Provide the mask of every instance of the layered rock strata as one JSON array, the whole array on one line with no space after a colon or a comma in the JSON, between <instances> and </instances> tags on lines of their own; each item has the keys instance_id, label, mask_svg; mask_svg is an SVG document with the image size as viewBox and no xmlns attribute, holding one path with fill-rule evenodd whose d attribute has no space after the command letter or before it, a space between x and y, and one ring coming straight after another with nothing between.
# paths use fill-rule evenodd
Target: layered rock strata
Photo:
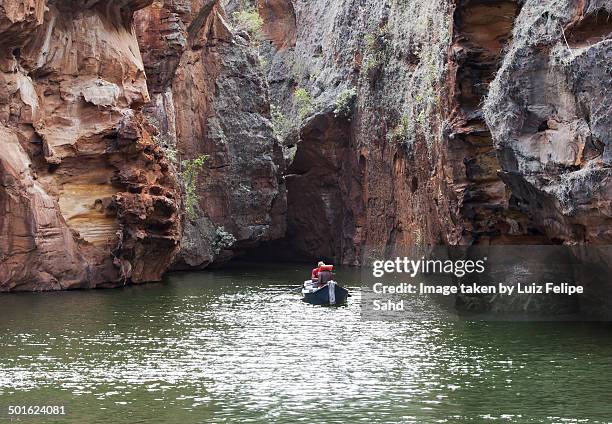
<instances>
[{"instance_id":1,"label":"layered rock strata","mask_svg":"<svg viewBox=\"0 0 612 424\"><path fill-rule=\"evenodd\" d=\"M132 23L132 12L147 5L142 1L75 2L34 0L0 3L0 177L0 290L48 290L108 286L159 280L173 259L180 239L180 194L170 165L145 128L140 108L149 101L144 69Z\"/></svg>"},{"instance_id":2,"label":"layered rock strata","mask_svg":"<svg viewBox=\"0 0 612 424\"><path fill-rule=\"evenodd\" d=\"M202 269L268 243L268 255L291 254L291 258L324 258L347 264L360 264L364 254L387 255L409 245L536 244L608 244L612 238L612 188L610 176L610 42L612 5L609 0L562 1L464 0L401 1L211 0L102 1L24 0L0 3L0 208L0 290L39 290L108 286L159 279L172 262L179 269ZM185 172L191 160L208 157L195 183L195 197L186 191ZM181 202L194 203L191 214ZM240 29L243 18L250 30Z\"/></svg>"}]
</instances>

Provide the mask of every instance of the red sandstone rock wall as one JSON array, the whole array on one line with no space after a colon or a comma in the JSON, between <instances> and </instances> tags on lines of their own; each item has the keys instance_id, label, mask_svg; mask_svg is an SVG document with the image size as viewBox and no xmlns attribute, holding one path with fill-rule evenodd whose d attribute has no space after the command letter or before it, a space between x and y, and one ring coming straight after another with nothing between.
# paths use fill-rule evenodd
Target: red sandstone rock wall
<instances>
[{"instance_id":1,"label":"red sandstone rock wall","mask_svg":"<svg viewBox=\"0 0 612 424\"><path fill-rule=\"evenodd\" d=\"M148 2L136 1L79 2L39 0L0 3L0 187L0 290L48 290L119 285L127 283L159 280L177 251L180 237L179 191L169 164L144 127L141 108L149 99L143 64L132 24L133 12Z\"/></svg>"},{"instance_id":2,"label":"red sandstone rock wall","mask_svg":"<svg viewBox=\"0 0 612 424\"><path fill-rule=\"evenodd\" d=\"M296 46L292 49L277 49L274 43L267 53L272 100L300 129L285 140L285 146L296 150L295 157L288 167L288 224L286 244L296 246L305 257L322 257L349 264L360 264L365 249L376 248L380 256L404 245L458 243L463 239L464 223L459 211L462 188L455 185L444 135L447 106L445 70L452 29L452 9L447 2L388 2L334 3L323 7L322 2L293 1L297 26ZM306 90L312 98L312 112L301 123L294 93L299 88ZM356 93L355 107L348 115L335 113L339 100L352 88ZM284 21L293 11L286 7ZM265 8L268 2L260 1L260 8ZM265 27L274 27L274 22L268 22Z\"/></svg>"},{"instance_id":3,"label":"red sandstone rock wall","mask_svg":"<svg viewBox=\"0 0 612 424\"><path fill-rule=\"evenodd\" d=\"M0 247L0 290L40 290L108 286L159 279L174 260L182 237L182 249L175 266L181 268L202 268L213 262L227 259L266 240L284 235L286 202L281 147L272 129L266 83L248 34L236 34L216 0L187 0L183 1L138 1L82 2L46 1L4 2L0 5L0 127L3 146L0 157L3 184L0 191L2 237ZM199 179L195 217L183 217L179 184L183 161L205 154L210 157ZM177 159L170 162L168 150L177 150Z\"/></svg>"}]
</instances>

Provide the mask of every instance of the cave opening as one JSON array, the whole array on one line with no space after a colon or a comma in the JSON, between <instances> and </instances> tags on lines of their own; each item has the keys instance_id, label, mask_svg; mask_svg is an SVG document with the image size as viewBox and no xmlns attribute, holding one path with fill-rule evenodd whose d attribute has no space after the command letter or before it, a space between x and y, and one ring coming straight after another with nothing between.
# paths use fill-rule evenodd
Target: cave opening
<instances>
[{"instance_id":1,"label":"cave opening","mask_svg":"<svg viewBox=\"0 0 612 424\"><path fill-rule=\"evenodd\" d=\"M257 248L245 253L241 259L292 261L296 262L321 260L339 263L345 262L347 257L351 255L352 244L345 241L354 227L352 220L351 204L349 200L350 180L353 170L350 157L350 124L348 120L336 117L331 111L316 115L308 120L302 128L294 157L285 172L285 180L287 191L287 230L284 238L268 242Z\"/></svg>"}]
</instances>

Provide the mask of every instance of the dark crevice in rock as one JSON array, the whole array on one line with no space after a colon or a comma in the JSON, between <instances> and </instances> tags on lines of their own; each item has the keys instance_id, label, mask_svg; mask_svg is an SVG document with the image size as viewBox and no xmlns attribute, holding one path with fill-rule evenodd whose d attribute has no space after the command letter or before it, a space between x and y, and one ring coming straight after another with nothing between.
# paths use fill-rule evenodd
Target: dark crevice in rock
<instances>
[{"instance_id":1,"label":"dark crevice in rock","mask_svg":"<svg viewBox=\"0 0 612 424\"><path fill-rule=\"evenodd\" d=\"M492 243L512 237L525 239L527 225L527 218L518 212L509 210L509 194L504 183L498 175L500 165L491 134L485 122L481 104L488 92L489 85L496 75L505 47L510 40L512 27L520 8L519 2L508 0L491 1L473 0L458 1L454 14L454 39L451 53L451 67L454 71L454 97L455 107L451 116L452 132L449 148L451 159L456 168L456 182L463 187L461 210L466 223L463 243Z\"/></svg>"},{"instance_id":2,"label":"dark crevice in rock","mask_svg":"<svg viewBox=\"0 0 612 424\"><path fill-rule=\"evenodd\" d=\"M267 252L273 252L274 257L290 257L310 260L319 258L341 262L349 253L343 239L344 234L351 231L354 225L350 220L351 215L347 207L347 191L345 181L351 170L349 155L350 141L350 126L348 121L336 118L332 112L318 114L309 119L301 131L301 136L294 159L287 169L285 176L287 191L287 234L283 240L269 244L267 248Z\"/></svg>"}]
</instances>

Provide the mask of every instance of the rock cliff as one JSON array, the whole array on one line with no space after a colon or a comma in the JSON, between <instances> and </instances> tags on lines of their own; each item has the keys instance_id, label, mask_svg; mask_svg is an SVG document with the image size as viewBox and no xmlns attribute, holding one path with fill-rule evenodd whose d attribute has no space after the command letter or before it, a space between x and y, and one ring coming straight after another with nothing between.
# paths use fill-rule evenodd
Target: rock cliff
<instances>
[{"instance_id":1,"label":"rock cliff","mask_svg":"<svg viewBox=\"0 0 612 424\"><path fill-rule=\"evenodd\" d=\"M516 22L513 40L489 93L485 106L487 122L493 134L501 166L500 176L515 198L517 205L551 240L561 243L611 244L612 238L612 177L611 170L612 80L612 2L592 0L577 2L527 2Z\"/></svg>"},{"instance_id":2,"label":"rock cliff","mask_svg":"<svg viewBox=\"0 0 612 424\"><path fill-rule=\"evenodd\" d=\"M612 237L612 181L610 171L612 1L420 0L186 0L114 1L0 0L0 206L0 290L28 290L107 286L158 279L166 269L201 269L255 249L276 257L325 258L347 264L360 264L364 253L387 254L405 245L608 244ZM205 158L204 166L190 175L190 164Z\"/></svg>"},{"instance_id":3,"label":"rock cliff","mask_svg":"<svg viewBox=\"0 0 612 424\"><path fill-rule=\"evenodd\" d=\"M291 245L307 257L328 257L344 263L358 263L365 250L388 252L397 247L419 244L513 244L608 243L611 225L611 188L609 159L610 91L610 1L554 2L498 0L416 1L362 1L358 2L262 1L257 2L269 43L265 51L272 101L288 117L300 123L284 139L287 156L288 221L287 238L280 246ZM346 99L354 97L346 110Z\"/></svg>"},{"instance_id":4,"label":"rock cliff","mask_svg":"<svg viewBox=\"0 0 612 424\"><path fill-rule=\"evenodd\" d=\"M149 100L143 64L132 24L132 12L147 5L141 1L59 1L28 0L0 2L0 168L2 183L0 187L0 290L45 290L107 286L159 280L179 247L180 233L180 193L170 165L147 131L140 110Z\"/></svg>"},{"instance_id":5,"label":"rock cliff","mask_svg":"<svg viewBox=\"0 0 612 424\"><path fill-rule=\"evenodd\" d=\"M137 14L137 28L141 45L146 46L144 60L148 75L154 75L149 86L152 93L146 112L159 127L161 137L166 146L176 150L178 164L205 154L209 158L198 180L197 205L194 214L186 219L181 251L174 268L203 268L213 262L223 261L261 242L284 236L286 201L285 188L282 176L282 150L271 124L267 84L248 33L231 27L223 10L216 1L159 1Z\"/></svg>"}]
</instances>

